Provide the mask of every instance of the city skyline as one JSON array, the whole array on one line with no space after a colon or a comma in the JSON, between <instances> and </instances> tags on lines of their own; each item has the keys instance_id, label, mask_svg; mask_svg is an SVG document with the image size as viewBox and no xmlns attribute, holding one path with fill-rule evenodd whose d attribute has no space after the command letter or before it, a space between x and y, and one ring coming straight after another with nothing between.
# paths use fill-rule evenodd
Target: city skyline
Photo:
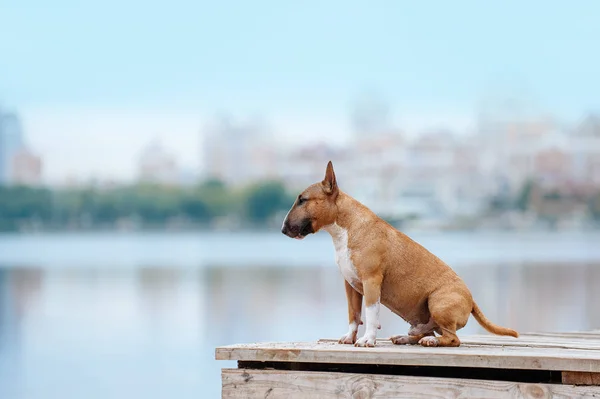
<instances>
[{"instance_id":1,"label":"city skyline","mask_svg":"<svg viewBox=\"0 0 600 399\"><path fill-rule=\"evenodd\" d=\"M56 116L44 115L39 125L27 123L27 119L20 117L24 128L24 143L41 157L44 163L43 183L51 185L70 183L84 184L93 181L129 183L139 179L140 159L149 145L160 146L163 151L175 160L178 172L189 180L191 176L202 178L206 168L206 151L204 147L207 136L206 126L218 119L220 115L228 115L238 124L250 123L257 114L244 118L238 118L231 114L211 115L203 119L193 114L148 114L141 112L134 114L116 113L114 118L95 125L90 123L85 113L74 115L70 120L82 124L85 138L76 149L72 142L69 151L65 152L63 143L68 142L68 134L64 135L64 140L57 140L61 133L53 128ZM353 139L352 115L349 111L340 123L324 128L322 123L312 129L304 130L296 125L276 124L266 118L261 118L272 131L274 140L268 145L283 151L323 144L337 148L347 147ZM456 118L453 123L448 123L449 118L439 116L439 124L433 119L414 120L412 124L398 124L392 119L388 129L411 139L429 132L447 132L458 137L477 134L477 115L462 119ZM575 121L570 123L547 113L534 113L527 117L531 122L548 116L566 131L573 129L585 118L596 113L581 114ZM129 138L116 135L109 141L102 131L110 131L125 129ZM46 136L31 135L31 127L36 131L50 131L58 134ZM90 152L96 153L99 158L90 160ZM324 133L334 132L330 136Z\"/></svg>"},{"instance_id":2,"label":"city skyline","mask_svg":"<svg viewBox=\"0 0 600 399\"><path fill-rule=\"evenodd\" d=\"M146 144L158 137L177 154L186 168L199 168L200 130L205 121L224 109L241 118L261 114L289 141L327 136L333 142L343 142L347 136L350 104L367 91L380 92L390 107L395 125L408 132L443 127L460 132L472 125L480 102L488 96L518 96L542 111L570 123L600 109L600 55L593 51L600 29L595 17L600 11L600 3L585 1L576 6L535 1L524 3L513 0L491 5L470 1L449 4L440 1L423 5L403 1L370 3L335 0L327 3L311 1L285 6L273 0L253 2L197 2L178 0L165 6L134 0L73 5L70 0L61 0L48 4L40 0L19 1L10 0L0 3L3 38L0 42L0 104L20 113L29 143L45 160L45 180L52 182L72 175L84 180L94 175L104 179L132 179L135 174L135 159Z\"/></svg>"},{"instance_id":3,"label":"city skyline","mask_svg":"<svg viewBox=\"0 0 600 399\"><path fill-rule=\"evenodd\" d=\"M222 113L205 114L193 112L160 110L150 112L142 110L129 111L74 107L70 108L58 108L48 112L41 110L19 111L24 129L26 142L45 159L44 180L51 184L63 183L66 179L75 178L82 181L98 178L107 180L130 181L136 179L138 158L149 143L157 141L176 157L183 168L201 173L203 169L202 145L204 138L203 127ZM272 118L263 118L275 132L279 139L275 145L285 144L301 146L320 141L333 145L345 145L352 136L351 111L350 107L338 115L277 115ZM449 129L458 134L473 130L476 118L472 116L436 114L431 116L414 114L400 125L392 115L391 125L409 135L430 129ZM256 113L239 117L231 113L225 113L242 122L260 114Z\"/></svg>"}]
</instances>

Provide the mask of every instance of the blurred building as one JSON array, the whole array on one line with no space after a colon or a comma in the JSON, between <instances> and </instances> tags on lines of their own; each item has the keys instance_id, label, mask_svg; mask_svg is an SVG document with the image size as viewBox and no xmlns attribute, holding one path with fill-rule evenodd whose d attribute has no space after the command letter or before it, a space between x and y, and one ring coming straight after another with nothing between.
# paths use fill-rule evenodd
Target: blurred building
<instances>
[{"instance_id":1,"label":"blurred building","mask_svg":"<svg viewBox=\"0 0 600 399\"><path fill-rule=\"evenodd\" d=\"M593 114L588 116L577 126L569 134L570 149L572 156L572 167L574 180L579 184L585 184L600 187L600 116Z\"/></svg>"},{"instance_id":2,"label":"blurred building","mask_svg":"<svg viewBox=\"0 0 600 399\"><path fill-rule=\"evenodd\" d=\"M327 164L330 160L334 163L334 168L338 168L338 163L344 159L344 152L339 150L324 142L317 142L298 147L288 148L279 152L277 156L277 164L276 169L278 177L290 191L295 192L305 189L309 185L321 181L324 177Z\"/></svg>"},{"instance_id":3,"label":"blurred building","mask_svg":"<svg viewBox=\"0 0 600 399\"><path fill-rule=\"evenodd\" d=\"M0 184L8 184L12 183L13 167L13 159L24 147L24 143L22 127L19 117L16 113L4 113L0 108Z\"/></svg>"},{"instance_id":4,"label":"blurred building","mask_svg":"<svg viewBox=\"0 0 600 399\"><path fill-rule=\"evenodd\" d=\"M342 164L343 174L347 175L347 182L345 186L349 193L379 214L390 217L404 217L410 215L428 219L442 219L455 214L474 214L480 211L485 199L485 192L482 188L486 181L480 171L476 145L469 140L460 140L453 132L442 130L425 132L412 139L396 129L374 135L365 135L353 141Z\"/></svg>"},{"instance_id":5,"label":"blurred building","mask_svg":"<svg viewBox=\"0 0 600 399\"><path fill-rule=\"evenodd\" d=\"M568 136L566 132L561 130L555 130L547 134L536 146L531 161L529 177L535 177L538 182L547 187L556 188L563 186L573 180L572 155Z\"/></svg>"},{"instance_id":6,"label":"blurred building","mask_svg":"<svg viewBox=\"0 0 600 399\"><path fill-rule=\"evenodd\" d=\"M477 144L469 137L460 137L452 132L445 129L423 133L411 143L408 149L408 157L405 183L401 200L412 206L412 211L422 217L441 218L456 215L473 215L480 212L486 198L486 181L480 170L480 159L477 152Z\"/></svg>"},{"instance_id":7,"label":"blurred building","mask_svg":"<svg viewBox=\"0 0 600 399\"><path fill-rule=\"evenodd\" d=\"M341 189L365 204L376 213L385 217L403 217L411 215L431 219L442 219L455 214L473 215L480 211L486 200L485 177L480 171L477 144L467 140L460 140L451 132L443 130L426 132L411 140L402 131L391 130L354 135L354 139L344 148L336 149L324 143L315 143L281 153L278 169L287 187L293 190L300 190L323 178L327 162L332 159L337 175L337 179Z\"/></svg>"},{"instance_id":8,"label":"blurred building","mask_svg":"<svg viewBox=\"0 0 600 399\"><path fill-rule=\"evenodd\" d=\"M42 168L42 161L40 157L34 154L26 148L24 148L17 152L16 152L12 158L11 183L19 185L37 186L41 184Z\"/></svg>"},{"instance_id":9,"label":"blurred building","mask_svg":"<svg viewBox=\"0 0 600 399\"><path fill-rule=\"evenodd\" d=\"M557 145L564 151L566 146L561 143L564 133L553 119L537 115L517 113L516 109L513 113L501 112L497 115L488 114L480 115L478 123L477 140L479 144L478 150L481 161L481 171L495 183L502 182L495 187L509 192L504 194L514 195L518 192L526 181L536 175L539 167L545 168L548 162L536 160L540 152L555 149Z\"/></svg>"},{"instance_id":10,"label":"blurred building","mask_svg":"<svg viewBox=\"0 0 600 399\"><path fill-rule=\"evenodd\" d=\"M254 181L278 177L277 166L277 149L273 144L273 139L269 127L262 120L253 120L246 123L239 123L228 117L222 117L213 119L206 127L203 132L204 138L202 151L204 164L204 173L206 178L218 179L232 186L240 186Z\"/></svg>"},{"instance_id":11,"label":"blurred building","mask_svg":"<svg viewBox=\"0 0 600 399\"><path fill-rule=\"evenodd\" d=\"M22 125L19 116L15 113L4 113L0 109L0 184L12 184L36 186L41 184L43 167L42 159L37 155L26 145Z\"/></svg>"},{"instance_id":12,"label":"blurred building","mask_svg":"<svg viewBox=\"0 0 600 399\"><path fill-rule=\"evenodd\" d=\"M143 151L139 159L138 172L140 182L167 185L177 185L180 176L175 156L167 151L159 141L154 141L147 146Z\"/></svg>"},{"instance_id":13,"label":"blurred building","mask_svg":"<svg viewBox=\"0 0 600 399\"><path fill-rule=\"evenodd\" d=\"M401 205L398 201L399 192L402 182L406 159L406 141L402 132L389 129L385 131L373 131L355 136L347 151L347 155L341 164L338 164L339 174L338 180L349 194L367 205L375 212L382 215L389 216L397 214Z\"/></svg>"},{"instance_id":14,"label":"blurred building","mask_svg":"<svg viewBox=\"0 0 600 399\"><path fill-rule=\"evenodd\" d=\"M596 187L600 186L600 118L596 115L589 115L579 124L573 128L564 128L551 119L538 117L525 120L496 121L479 128L482 159L482 170L490 175L502 176L507 183L509 191L514 194L520 190L526 180L533 178L545 186L558 187L571 184L592 186Z\"/></svg>"}]
</instances>

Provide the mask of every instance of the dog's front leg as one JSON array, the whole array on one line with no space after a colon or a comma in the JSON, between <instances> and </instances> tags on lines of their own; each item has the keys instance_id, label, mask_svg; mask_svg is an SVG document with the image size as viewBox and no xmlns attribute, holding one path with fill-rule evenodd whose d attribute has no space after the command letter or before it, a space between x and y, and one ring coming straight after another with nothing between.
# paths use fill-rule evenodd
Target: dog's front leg
<instances>
[{"instance_id":1,"label":"dog's front leg","mask_svg":"<svg viewBox=\"0 0 600 399\"><path fill-rule=\"evenodd\" d=\"M348 307L349 328L348 333L341 337L338 343L343 344L354 344L357 339L358 326L362 324L361 317L363 296L358 292L345 280L345 288Z\"/></svg>"},{"instance_id":2,"label":"dog's front leg","mask_svg":"<svg viewBox=\"0 0 600 399\"><path fill-rule=\"evenodd\" d=\"M366 315L366 330L364 335L356 342L355 346L366 347L374 347L376 343L377 330L380 328L379 316L381 285L382 280L381 276L374 276L363 281L363 289L365 301Z\"/></svg>"}]
</instances>

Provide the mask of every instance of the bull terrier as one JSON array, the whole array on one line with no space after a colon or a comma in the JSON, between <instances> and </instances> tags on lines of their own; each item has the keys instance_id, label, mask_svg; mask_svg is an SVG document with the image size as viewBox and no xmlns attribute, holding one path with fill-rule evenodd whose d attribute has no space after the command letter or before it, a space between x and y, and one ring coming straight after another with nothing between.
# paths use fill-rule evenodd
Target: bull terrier
<instances>
[{"instance_id":1,"label":"bull terrier","mask_svg":"<svg viewBox=\"0 0 600 399\"><path fill-rule=\"evenodd\" d=\"M338 188L331 160L327 166L323 181L310 185L296 199L283 222L282 233L291 238L302 239L323 229L331 235L335 251L336 262L344 278L348 309L349 331L339 339L339 344L353 344L360 347L374 347L377 339L377 330L381 328L379 318L380 304L384 305L411 325L407 335L400 335L389 338L394 344L419 344L423 346L460 346L456 331L466 326L470 313L489 333L518 337L518 333L511 329L495 325L487 319L473 299L470 291L460 277L442 260L379 217L367 207ZM364 335L357 340L358 325L362 324L361 318L363 297L365 302L366 326Z\"/></svg>"}]
</instances>

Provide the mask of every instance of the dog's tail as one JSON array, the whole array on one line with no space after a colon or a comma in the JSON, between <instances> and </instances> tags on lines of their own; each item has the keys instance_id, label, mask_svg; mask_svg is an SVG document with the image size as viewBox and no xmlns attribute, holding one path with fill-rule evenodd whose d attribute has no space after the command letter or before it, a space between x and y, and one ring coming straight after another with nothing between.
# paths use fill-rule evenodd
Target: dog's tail
<instances>
[{"instance_id":1,"label":"dog's tail","mask_svg":"<svg viewBox=\"0 0 600 399\"><path fill-rule=\"evenodd\" d=\"M477 304L473 301L473 308L471 313L480 325L485 328L488 332L499 335L512 336L518 338L519 334L514 330L496 325L486 318Z\"/></svg>"}]
</instances>

